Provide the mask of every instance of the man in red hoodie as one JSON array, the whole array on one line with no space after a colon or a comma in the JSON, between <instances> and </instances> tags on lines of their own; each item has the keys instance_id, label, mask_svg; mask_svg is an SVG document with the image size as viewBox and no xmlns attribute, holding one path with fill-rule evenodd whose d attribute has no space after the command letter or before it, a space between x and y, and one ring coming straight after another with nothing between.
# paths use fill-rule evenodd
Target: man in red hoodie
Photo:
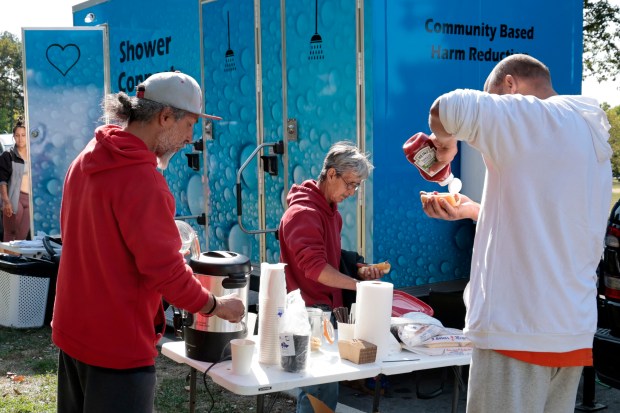
<instances>
[{"instance_id":1,"label":"man in red hoodie","mask_svg":"<svg viewBox=\"0 0 620 413\"><path fill-rule=\"evenodd\" d=\"M52 325L52 340L60 348L58 376L58 412L152 412L156 378L154 365L157 354L156 344L164 333L165 319L162 304L162 295L169 302L192 313L210 314L232 322L240 322L245 311L242 301L235 295L216 297L200 285L180 252L181 242L175 220L175 201L158 167L165 169L170 158L185 145L192 142L193 129L199 117L212 117L202 114L202 92L194 79L178 71L153 74L137 87L137 96L131 97L123 92L107 96L104 101L105 114L123 126L107 125L98 128L93 139L69 167L64 185L60 219L63 244Z\"/></svg>"},{"instance_id":2,"label":"man in red hoodie","mask_svg":"<svg viewBox=\"0 0 620 413\"><path fill-rule=\"evenodd\" d=\"M325 158L318 180L307 180L300 184L292 186L287 196L288 207L281 220L279 230L279 238L281 250L281 261L287 264L285 272L287 291L299 289L306 306L315 306L330 310L343 306L342 289L356 290L358 281L340 272L342 218L337 205L349 197L354 196L362 183L368 176L373 168L366 154L361 153L356 146L348 142L340 142L333 144ZM313 409L306 394L312 394L335 411L338 399L338 382L300 388L297 401L297 413L312 413ZM368 267L358 273L361 279L377 279L384 276L380 269Z\"/></svg>"}]
</instances>

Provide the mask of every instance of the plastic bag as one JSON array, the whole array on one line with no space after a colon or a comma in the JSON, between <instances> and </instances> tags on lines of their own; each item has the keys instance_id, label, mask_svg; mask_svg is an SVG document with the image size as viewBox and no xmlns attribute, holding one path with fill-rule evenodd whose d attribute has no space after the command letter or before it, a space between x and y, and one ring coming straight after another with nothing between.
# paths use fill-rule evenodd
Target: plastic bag
<instances>
[{"instance_id":1,"label":"plastic bag","mask_svg":"<svg viewBox=\"0 0 620 413\"><path fill-rule=\"evenodd\" d=\"M440 321L422 312L410 312L399 317L392 317L390 331L399 343L414 345L426 340L429 338L442 333L444 327ZM409 326L408 331L405 332L404 339L401 337L405 326ZM415 344L411 343L418 342Z\"/></svg>"},{"instance_id":2,"label":"plastic bag","mask_svg":"<svg viewBox=\"0 0 620 413\"><path fill-rule=\"evenodd\" d=\"M410 313L405 316L414 323L408 324L404 324L397 327L398 335L403 347L408 350L416 353L430 355L458 354L462 355L471 353L472 348L470 339L463 335L462 330L452 328L444 327L439 320L427 315L413 314Z\"/></svg>"},{"instance_id":3,"label":"plastic bag","mask_svg":"<svg viewBox=\"0 0 620 413\"><path fill-rule=\"evenodd\" d=\"M286 306L280 321L279 335L280 341L281 366L285 371L292 372L297 372L305 370L310 346L310 341L311 329L305 304L299 289L287 293L286 300Z\"/></svg>"},{"instance_id":4,"label":"plastic bag","mask_svg":"<svg viewBox=\"0 0 620 413\"><path fill-rule=\"evenodd\" d=\"M430 324L411 324L399 327L398 331L399 337L405 345L411 347L424 344L427 341L433 337L445 333L445 329L436 325Z\"/></svg>"}]
</instances>

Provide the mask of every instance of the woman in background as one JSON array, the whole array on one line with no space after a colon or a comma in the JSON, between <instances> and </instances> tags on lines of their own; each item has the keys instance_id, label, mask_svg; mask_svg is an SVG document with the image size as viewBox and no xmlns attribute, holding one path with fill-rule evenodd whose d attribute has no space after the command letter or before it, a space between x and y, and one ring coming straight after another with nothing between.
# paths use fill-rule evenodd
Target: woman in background
<instances>
[{"instance_id":1,"label":"woman in background","mask_svg":"<svg viewBox=\"0 0 620 413\"><path fill-rule=\"evenodd\" d=\"M23 240L27 238L30 230L30 217L29 202L31 183L28 174L28 166L29 156L25 125L19 120L13 129L14 147L0 154L0 198L2 202L2 211L4 232L3 241Z\"/></svg>"}]
</instances>

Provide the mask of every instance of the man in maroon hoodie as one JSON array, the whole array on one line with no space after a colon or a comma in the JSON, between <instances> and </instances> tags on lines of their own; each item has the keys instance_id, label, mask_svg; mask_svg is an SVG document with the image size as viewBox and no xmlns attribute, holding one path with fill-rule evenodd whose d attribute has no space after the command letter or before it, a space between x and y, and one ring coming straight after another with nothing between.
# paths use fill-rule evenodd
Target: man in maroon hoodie
<instances>
[{"instance_id":1,"label":"man in maroon hoodie","mask_svg":"<svg viewBox=\"0 0 620 413\"><path fill-rule=\"evenodd\" d=\"M167 72L152 75L137 88L137 96L131 97L123 92L107 96L104 101L105 114L123 126L105 125L96 129L95 136L69 168L64 185L60 219L63 244L52 325L52 340L60 348L58 378L58 412L152 412L156 379L154 363L158 353L156 347L165 327L162 297L174 305L193 313L209 314L233 322L240 322L245 311L242 301L234 295L216 297L200 285L180 252L181 242L175 220L175 201L162 175L155 167L165 169L170 158L185 145L192 142L193 129L199 117L212 117L202 114L202 92L194 79L180 72Z\"/></svg>"},{"instance_id":2,"label":"man in maroon hoodie","mask_svg":"<svg viewBox=\"0 0 620 413\"><path fill-rule=\"evenodd\" d=\"M328 310L343 306L342 289L356 290L358 281L340 272L342 218L338 210L338 204L356 193L362 183L368 176L373 168L366 154L361 153L356 146L348 142L338 142L331 147L324 160L322 170L317 180L307 180L299 185L293 185L287 196L288 208L280 221L279 236L282 262L287 264L285 271L287 291L299 289L306 306L317 306ZM298 395L297 413L312 413L313 409L306 395L312 394L335 411L338 399L338 382L301 388ZM359 272L360 278L370 280L379 278L384 275L378 268L369 267Z\"/></svg>"}]
</instances>

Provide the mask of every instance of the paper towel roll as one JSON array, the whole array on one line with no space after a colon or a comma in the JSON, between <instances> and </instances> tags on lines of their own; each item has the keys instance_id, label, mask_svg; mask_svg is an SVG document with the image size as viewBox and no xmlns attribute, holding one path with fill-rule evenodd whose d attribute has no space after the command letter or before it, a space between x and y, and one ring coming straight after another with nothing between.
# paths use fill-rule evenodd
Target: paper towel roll
<instances>
[{"instance_id":1,"label":"paper towel roll","mask_svg":"<svg viewBox=\"0 0 620 413\"><path fill-rule=\"evenodd\" d=\"M259 362L265 364L280 364L279 339L279 322L284 310L286 299L286 285L284 271L284 264L280 263L276 264L261 263L261 271L259 293L258 322L258 348Z\"/></svg>"},{"instance_id":2,"label":"paper towel roll","mask_svg":"<svg viewBox=\"0 0 620 413\"><path fill-rule=\"evenodd\" d=\"M376 361L382 361L387 357L389 350L389 345L393 293L393 284L379 281L364 281L359 283L357 287L356 304L355 338L364 340L377 345L377 354Z\"/></svg>"}]
</instances>

